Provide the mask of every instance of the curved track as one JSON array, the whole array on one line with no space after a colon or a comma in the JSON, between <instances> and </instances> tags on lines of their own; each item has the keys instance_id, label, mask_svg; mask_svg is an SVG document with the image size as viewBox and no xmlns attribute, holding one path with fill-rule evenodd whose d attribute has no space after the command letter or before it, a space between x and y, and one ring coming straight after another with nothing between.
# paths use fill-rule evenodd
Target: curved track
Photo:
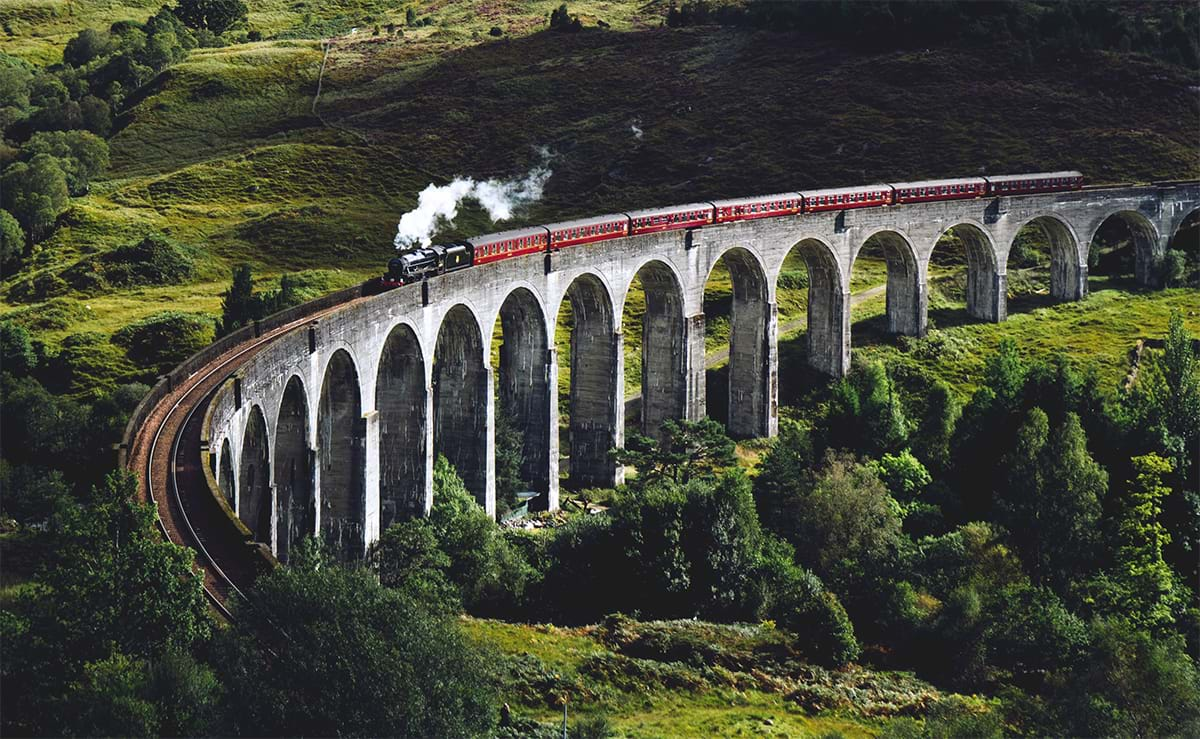
<instances>
[{"instance_id":1,"label":"curved track","mask_svg":"<svg viewBox=\"0 0 1200 739\"><path fill-rule=\"evenodd\" d=\"M213 496L206 482L200 459L204 410L220 385L259 350L281 336L351 304L345 303L306 316L229 350L184 380L150 411L134 438L129 453L128 468L138 474L142 497L156 506L161 531L175 544L190 547L198 552L197 563L202 573L205 593L216 609L229 619L228 600L242 595L262 569L261 558L229 522L225 513Z\"/></svg>"}]
</instances>

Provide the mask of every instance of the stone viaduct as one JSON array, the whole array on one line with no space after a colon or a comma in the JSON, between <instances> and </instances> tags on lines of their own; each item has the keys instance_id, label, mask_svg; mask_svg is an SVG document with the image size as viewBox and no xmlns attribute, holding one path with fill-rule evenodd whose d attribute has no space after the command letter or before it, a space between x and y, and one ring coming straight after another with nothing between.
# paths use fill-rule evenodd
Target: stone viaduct
<instances>
[{"instance_id":1,"label":"stone viaduct","mask_svg":"<svg viewBox=\"0 0 1200 739\"><path fill-rule=\"evenodd\" d=\"M849 371L851 340L849 277L856 257L868 242L882 246L887 262L886 313L890 332L921 336L927 329L927 276L933 247L951 228L967 246L967 312L982 322L1006 319L1006 264L1014 239L1025 226L1041 227L1051 243L1051 293L1059 301L1086 298L1089 244L1103 222L1114 217L1126 222L1135 242L1137 278L1148 285L1171 237L1200 205L1200 183L1089 189L1075 192L930 203L773 218L627 238L514 259L454 272L352 304L266 346L218 391L209 410L207 435L219 485L242 520L282 561L301 535L319 533L342 558L357 558L397 518L426 512L432 504L433 455L445 454L488 513L495 513L494 426L497 394L524 440L522 476L557 506L560 473L558 372L554 333L565 300L571 308L568 484L575 486L612 486L623 477L606 452L624 441L623 305L636 277L645 289L641 427L651 434L668 418L700 418L705 412L704 284L717 262L724 259L733 281L728 429L736 437L770 436L776 432L778 375L776 282L787 254L798 249L810 273L807 325L808 362L835 377ZM498 366L491 366L490 351L497 322L503 337Z\"/></svg>"}]
</instances>

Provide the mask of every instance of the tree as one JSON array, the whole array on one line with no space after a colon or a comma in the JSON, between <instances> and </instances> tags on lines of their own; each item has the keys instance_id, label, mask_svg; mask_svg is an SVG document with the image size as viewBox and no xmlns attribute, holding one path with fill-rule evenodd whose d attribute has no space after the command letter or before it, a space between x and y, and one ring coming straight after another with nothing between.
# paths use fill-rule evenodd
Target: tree
<instances>
[{"instance_id":1,"label":"tree","mask_svg":"<svg viewBox=\"0 0 1200 739\"><path fill-rule=\"evenodd\" d=\"M188 26L195 29L207 29L218 36L240 23L244 23L248 17L248 6L241 0L179 0L172 12Z\"/></svg>"},{"instance_id":2,"label":"tree","mask_svg":"<svg viewBox=\"0 0 1200 739\"><path fill-rule=\"evenodd\" d=\"M29 333L24 327L9 321L0 321L0 370L15 377L21 377L30 373L37 364L37 356L34 350Z\"/></svg>"},{"instance_id":3,"label":"tree","mask_svg":"<svg viewBox=\"0 0 1200 739\"><path fill-rule=\"evenodd\" d=\"M74 195L82 195L88 191L90 180L109 165L109 146L103 139L89 131L67 131L37 132L21 149L22 158L29 159L44 153L55 158L66 177L69 191Z\"/></svg>"},{"instance_id":4,"label":"tree","mask_svg":"<svg viewBox=\"0 0 1200 739\"><path fill-rule=\"evenodd\" d=\"M1132 459L1135 478L1128 483L1128 489L1117 519L1115 566L1110 571L1092 581L1089 586L1090 598L1099 614L1123 617L1139 628L1159 630L1175 622L1177 613L1184 601L1171 569L1164 559L1163 550L1170 541L1170 535L1160 521L1163 501L1170 491L1161 481L1171 473L1171 462L1151 453Z\"/></svg>"},{"instance_id":5,"label":"tree","mask_svg":"<svg viewBox=\"0 0 1200 739\"><path fill-rule=\"evenodd\" d=\"M144 711L135 705L139 683L128 660L150 660L171 650L189 651L209 637L211 622L200 579L193 570L193 553L159 538L153 508L136 500L137 479L129 472L113 472L82 501L62 504L50 525L51 554L36 578L44 586L27 593L18 607L24 618L19 640L6 639L5 680L3 719L10 734L13 728L39 735L67 733L123 733L142 730ZM96 697L94 716L126 716L117 725L82 727L77 696L62 689L70 684L90 685L93 692L109 689L108 697Z\"/></svg>"},{"instance_id":6,"label":"tree","mask_svg":"<svg viewBox=\"0 0 1200 739\"><path fill-rule=\"evenodd\" d=\"M240 264L234 269L231 287L224 295L222 303L221 335L229 334L254 320L257 316L257 308L253 290L253 284L250 265L246 264Z\"/></svg>"},{"instance_id":7,"label":"tree","mask_svg":"<svg viewBox=\"0 0 1200 739\"><path fill-rule=\"evenodd\" d=\"M907 450L903 450L898 455L885 454L873 465L879 477L884 483L895 499L903 503L913 502L932 481L932 478L922 463Z\"/></svg>"},{"instance_id":8,"label":"tree","mask_svg":"<svg viewBox=\"0 0 1200 739\"><path fill-rule=\"evenodd\" d=\"M109 103L102 99L93 95L86 95L80 101L80 109L84 128L100 137L106 137L112 132L112 111Z\"/></svg>"},{"instance_id":9,"label":"tree","mask_svg":"<svg viewBox=\"0 0 1200 739\"><path fill-rule=\"evenodd\" d=\"M66 207L69 201L69 193L67 179L58 161L53 157L46 154L37 154L28 162L18 162L8 167L0 178L0 204L17 219L27 234L27 247L41 240L54 225L58 216Z\"/></svg>"},{"instance_id":10,"label":"tree","mask_svg":"<svg viewBox=\"0 0 1200 739\"><path fill-rule=\"evenodd\" d=\"M521 479L521 466L523 454L523 437L514 425L508 412L503 403L496 401L495 437L495 461L496 497L500 514L506 513L517 506L517 493L527 489L527 483Z\"/></svg>"},{"instance_id":11,"label":"tree","mask_svg":"<svg viewBox=\"0 0 1200 739\"><path fill-rule=\"evenodd\" d=\"M1052 696L1052 705L1063 729L1057 733L1070 736L1192 736L1200 734L1200 674L1178 635L1157 640L1124 620L1098 621L1091 629L1091 648L1079 668L1063 678Z\"/></svg>"},{"instance_id":12,"label":"tree","mask_svg":"<svg viewBox=\"0 0 1200 739\"><path fill-rule=\"evenodd\" d=\"M434 501L428 519L439 547L449 558L451 563L447 574L458 589L463 604L474 613L487 613L510 608L522 595L526 580L531 574L529 567L503 537L498 526L469 492L453 467L443 456L439 455L434 465Z\"/></svg>"},{"instance_id":13,"label":"tree","mask_svg":"<svg viewBox=\"0 0 1200 739\"><path fill-rule=\"evenodd\" d=\"M110 36L106 33L89 28L81 31L67 42L63 51L63 63L76 67L82 67L95 60L112 52L114 44Z\"/></svg>"},{"instance_id":14,"label":"tree","mask_svg":"<svg viewBox=\"0 0 1200 739\"><path fill-rule=\"evenodd\" d=\"M877 362L869 364L861 377L862 388L859 394L861 404L860 413L865 436L861 448L871 454L879 454L899 451L907 442L906 420L897 393L884 365Z\"/></svg>"},{"instance_id":15,"label":"tree","mask_svg":"<svg viewBox=\"0 0 1200 739\"><path fill-rule=\"evenodd\" d=\"M1028 367L1020 356L1016 342L1010 338L1002 338L998 345L997 352L989 357L985 362L984 375L984 384L994 392L995 401L1002 410L1013 413L1020 408Z\"/></svg>"},{"instance_id":16,"label":"tree","mask_svg":"<svg viewBox=\"0 0 1200 739\"><path fill-rule=\"evenodd\" d=\"M745 616L754 574L762 544L762 532L755 508L749 479L739 469L723 474L714 485L699 484L690 492L686 517L688 528L692 533L685 542L693 576L692 586L700 606L700 615L710 619L734 619Z\"/></svg>"},{"instance_id":17,"label":"tree","mask_svg":"<svg viewBox=\"0 0 1200 739\"><path fill-rule=\"evenodd\" d=\"M805 479L814 463L813 445L808 430L793 421L781 418L779 426L779 435L761 463L759 473L754 482L755 505L762 520L768 522L789 521L799 513L793 509L800 503L796 491Z\"/></svg>"},{"instance_id":18,"label":"tree","mask_svg":"<svg viewBox=\"0 0 1200 739\"><path fill-rule=\"evenodd\" d=\"M234 734L253 735L475 736L488 734L496 719L495 694L489 683L486 657L468 641L454 620L424 608L401 593L383 587L371 571L333 566L318 559L277 569L256 581L248 602L235 605L239 628L224 630L215 647L217 671L225 688L225 714Z\"/></svg>"},{"instance_id":19,"label":"tree","mask_svg":"<svg viewBox=\"0 0 1200 739\"><path fill-rule=\"evenodd\" d=\"M667 478L676 482L685 483L696 477L714 475L722 469L736 463L735 444L726 434L723 426L712 419L704 418L699 421L667 420L663 425L664 440L661 442L637 433L631 434L624 448L615 449L610 452L619 464L636 466L639 474L635 487L643 487L657 480Z\"/></svg>"},{"instance_id":20,"label":"tree","mask_svg":"<svg viewBox=\"0 0 1200 739\"><path fill-rule=\"evenodd\" d=\"M390 526L368 552L367 562L377 574L382 585L399 591L431 608L444 607L449 613L461 610L461 602L457 588L447 576L452 570L452 561L439 547L436 532L427 518L406 520Z\"/></svg>"},{"instance_id":21,"label":"tree","mask_svg":"<svg viewBox=\"0 0 1200 739\"><path fill-rule=\"evenodd\" d=\"M1012 539L1037 584L1050 583L1061 594L1077 576L1086 574L1092 564L1102 499L1107 491L1107 474L1091 457L1086 448L1086 438L1077 415L1071 412L1051 436L1047 415L1039 408L1033 408L1018 431L1015 446L1002 465L1009 470L1006 483L997 493L1000 519L1011 532Z\"/></svg>"},{"instance_id":22,"label":"tree","mask_svg":"<svg viewBox=\"0 0 1200 739\"><path fill-rule=\"evenodd\" d=\"M883 566L897 551L902 538L899 507L871 467L857 462L851 456L830 452L809 484L797 490L796 518L768 524L782 527L776 530L796 546L799 563L813 570L838 593L845 595L859 579Z\"/></svg>"},{"instance_id":23,"label":"tree","mask_svg":"<svg viewBox=\"0 0 1200 739\"><path fill-rule=\"evenodd\" d=\"M931 385L926 393L924 409L911 440L914 453L931 469L937 472L945 471L950 465L950 443L961 409L955 400L949 385L938 379Z\"/></svg>"},{"instance_id":24,"label":"tree","mask_svg":"<svg viewBox=\"0 0 1200 739\"><path fill-rule=\"evenodd\" d=\"M1184 327L1182 314L1177 310L1173 310L1170 318L1161 366L1169 395L1164 400L1164 419L1168 432L1182 441L1179 445L1184 451L1175 458L1176 468L1181 474L1185 474L1192 463L1193 455L1186 450L1194 452L1200 439L1200 374L1192 345L1192 338Z\"/></svg>"}]
</instances>

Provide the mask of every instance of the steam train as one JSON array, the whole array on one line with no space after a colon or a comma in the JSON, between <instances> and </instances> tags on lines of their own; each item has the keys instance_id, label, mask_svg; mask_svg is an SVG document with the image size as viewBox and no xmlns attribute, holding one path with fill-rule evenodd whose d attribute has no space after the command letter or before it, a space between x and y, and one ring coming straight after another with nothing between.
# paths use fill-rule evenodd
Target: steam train
<instances>
[{"instance_id":1,"label":"steam train","mask_svg":"<svg viewBox=\"0 0 1200 739\"><path fill-rule=\"evenodd\" d=\"M381 286L395 287L438 274L523 255L544 252L616 238L747 220L859 208L890 206L924 202L1021 195L1083 189L1083 175L1076 171L1007 175L885 184L796 192L687 204L601 216L484 235L465 241L414 248L389 261Z\"/></svg>"}]
</instances>

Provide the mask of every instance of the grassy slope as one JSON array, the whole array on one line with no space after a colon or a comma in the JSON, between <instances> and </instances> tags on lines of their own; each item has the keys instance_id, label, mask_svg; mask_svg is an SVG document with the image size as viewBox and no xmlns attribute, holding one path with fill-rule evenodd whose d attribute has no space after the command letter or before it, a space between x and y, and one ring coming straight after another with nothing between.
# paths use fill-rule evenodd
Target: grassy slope
<instances>
[{"instance_id":1,"label":"grassy slope","mask_svg":"<svg viewBox=\"0 0 1200 739\"><path fill-rule=\"evenodd\" d=\"M156 80L113 138L113 167L75 206L25 274L57 273L85 254L112 248L154 229L203 248L207 256L197 282L180 291L191 310L216 311L230 265L250 260L260 276L313 267L340 270L334 286L375 274L388 254L395 222L425 184L457 175L510 176L525 170L539 145L557 153L545 198L515 220L537 222L640 205L825 184L1041 167L1079 167L1094 181L1198 176L1200 167L1188 125L1200 109L1186 72L1137 57L1104 54L1023 71L1007 63L1003 50L900 51L864 57L811 37L713 28L660 30L652 7L630 2L571 3L587 22L603 18L615 30L568 35L537 31L554 2L431 2L419 9L437 22L398 39L371 38L369 30L336 38L316 116L311 108L322 57L320 41L295 38L198 51ZM0 37L0 49L51 62L75 29L145 16L158 4L131 0L73 0L69 16L64 1L11 0L0 12L14 33ZM251 25L269 34L314 37L401 19L408 2L351 0L329 3L252 2ZM169 291L137 290L67 297L80 301L68 322L43 336L53 341L76 330L111 331L158 309ZM477 208L466 208L447 237L493 229ZM780 295L781 321L804 311L803 290ZM710 281L709 303L717 307L728 292L728 279L718 271ZM860 285L879 282L881 264L855 265ZM637 385L637 351L627 361L627 384ZM711 345L724 337L723 321L713 315ZM493 24L510 34L498 41L485 34ZM640 140L631 133L634 121L646 132Z\"/></svg>"},{"instance_id":2,"label":"grassy slope","mask_svg":"<svg viewBox=\"0 0 1200 739\"><path fill-rule=\"evenodd\" d=\"M618 736L635 737L756 736L819 736L834 733L847 737L875 736L886 724L886 719L865 717L849 711L807 712L781 693L758 688L744 689L721 687L699 690L666 687L649 683L643 690L628 692L618 685L600 678L584 676L580 668L587 658L608 654L608 648L599 641L594 627L566 628L542 625L525 625L467 618L464 623L469 635L508 658L532 658L542 669L505 687L503 699L511 704L517 714L548 722L561 721L562 709L545 700L536 700L528 693L537 692L540 697L557 691L546 686L567 686L568 711L572 721L582 716L606 715ZM691 667L677 663L659 663L687 670Z\"/></svg>"}]
</instances>

